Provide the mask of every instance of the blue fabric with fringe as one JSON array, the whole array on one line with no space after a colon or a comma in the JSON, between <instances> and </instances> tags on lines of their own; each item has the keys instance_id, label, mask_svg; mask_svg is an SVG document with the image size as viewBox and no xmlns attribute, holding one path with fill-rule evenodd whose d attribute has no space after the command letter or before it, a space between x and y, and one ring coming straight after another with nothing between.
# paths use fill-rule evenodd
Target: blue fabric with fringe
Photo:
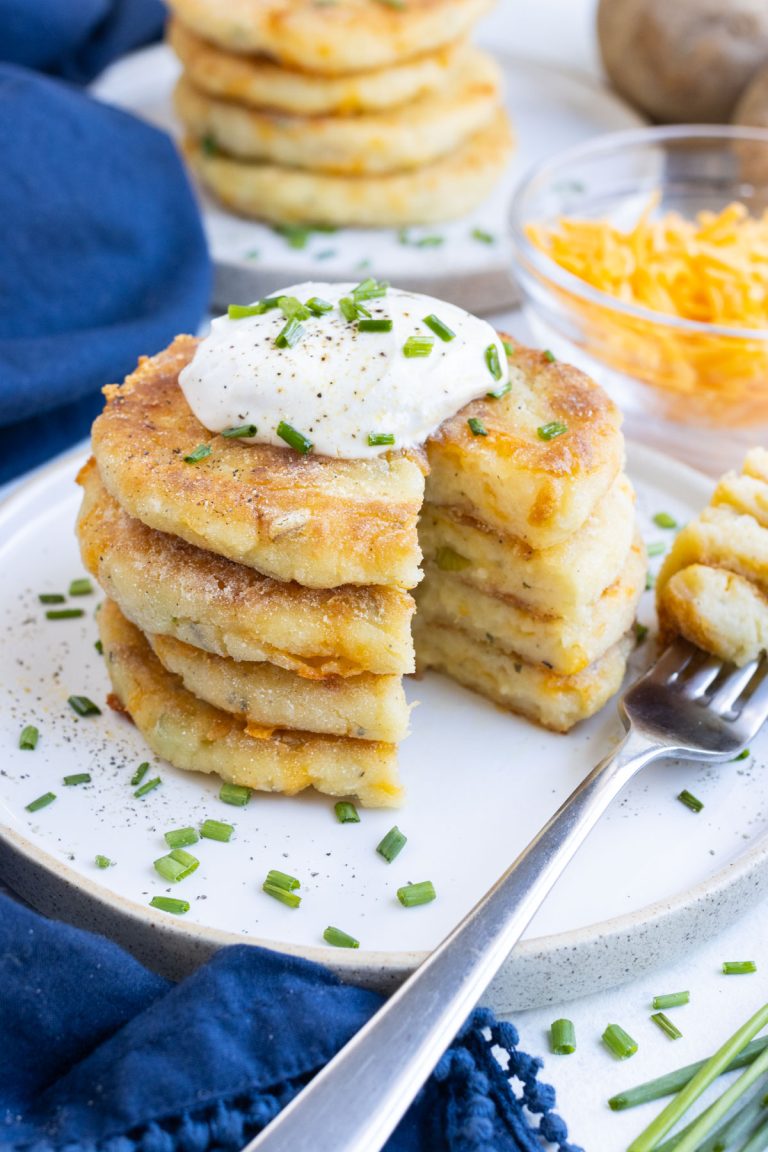
<instances>
[{"instance_id":1,"label":"blue fabric with fringe","mask_svg":"<svg viewBox=\"0 0 768 1152\"><path fill-rule=\"evenodd\" d=\"M240 946L223 950L177 986L148 971L113 942L44 918L0 894L0 1149L21 1152L239 1152L368 1019L382 1001L375 993L341 983L324 967L256 947ZM548 1146L561 1152L581 1152L568 1142L567 1127L554 1111L554 1091L537 1078L542 1064L519 1050L516 1028L480 1008L472 1016L387 1144L387 1152L539 1152Z\"/></svg>"}]
</instances>

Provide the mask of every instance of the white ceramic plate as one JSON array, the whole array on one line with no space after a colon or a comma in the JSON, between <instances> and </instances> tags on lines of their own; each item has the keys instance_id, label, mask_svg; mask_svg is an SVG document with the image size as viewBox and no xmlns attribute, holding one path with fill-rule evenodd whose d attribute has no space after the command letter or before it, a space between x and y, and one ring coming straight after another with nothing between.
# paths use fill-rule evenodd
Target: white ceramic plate
<instances>
[{"instance_id":1,"label":"white ceramic plate","mask_svg":"<svg viewBox=\"0 0 768 1152\"><path fill-rule=\"evenodd\" d=\"M410 684L409 695L420 702L400 758L409 798L401 811L363 811L358 825L337 824L331 799L308 793L293 799L256 793L243 810L219 802L217 780L181 772L155 760L128 721L105 707L102 716L79 720L66 703L69 694L85 694L104 706L109 681L94 647L96 596L69 602L88 610L82 620L47 621L37 593L65 591L82 569L72 528L80 497L73 481L80 460L69 456L18 488L0 512L0 701L0 874L41 909L109 932L166 972L186 971L223 942L264 942L322 960L375 987L394 982L436 944L503 870L617 735L620 725L613 706L566 737L551 734L506 713L437 674ZM630 786L593 835L532 924L492 992L497 1007L511 1008L574 995L616 982L708 934L758 896L758 882L768 871L768 850L762 840L768 808L768 777L761 768L768 742L765 736L747 761L715 768L673 763L656 765ZM709 481L644 449L632 448L629 458L648 538L668 541L672 534L653 527L648 515L663 509L685 521L708 500ZM148 908L151 896L170 892L151 865L166 849L162 832L210 817L233 822L237 833L229 845L204 840L194 847L201 867L170 893L190 900L192 910L180 919ZM279 868L301 877L303 904L290 911L259 891L269 868ZM429 906L404 911L394 896L398 885L430 878L439 898ZM407 846L390 866L377 855L374 847L395 821L408 836ZM134 800L128 779L145 758L164 783L142 800ZM360 938L359 953L324 948L321 931L331 923ZM32 722L42 733L34 753L17 749L19 731ZM684 786L702 798L706 808L696 816L674 798ZM30 815L24 806L49 789L58 797L49 807ZM79 771L92 773L89 786L64 787L62 777ZM108 871L95 868L97 852L117 861ZM636 664L651 652L648 643L637 650Z\"/></svg>"},{"instance_id":2,"label":"white ceramic plate","mask_svg":"<svg viewBox=\"0 0 768 1152\"><path fill-rule=\"evenodd\" d=\"M505 77L506 103L515 127L518 145L506 173L489 199L467 218L436 227L409 229L413 241L426 236L443 238L438 246L423 247L402 243L392 229L340 230L332 234L314 232L305 249L295 250L268 226L234 216L201 191L203 217L218 276L214 294L219 309L235 296L249 298L304 279L357 279L371 269L401 286L450 299L476 313L500 310L510 304L509 255L506 236L506 211L512 191L528 166L566 147L604 132L636 127L644 122L613 94L587 76L551 65L499 54ZM165 46L156 46L128 56L108 70L92 89L99 98L126 108L176 135L178 130L171 107L171 93L180 68L175 58ZM496 238L491 245L471 237L477 227Z\"/></svg>"}]
</instances>

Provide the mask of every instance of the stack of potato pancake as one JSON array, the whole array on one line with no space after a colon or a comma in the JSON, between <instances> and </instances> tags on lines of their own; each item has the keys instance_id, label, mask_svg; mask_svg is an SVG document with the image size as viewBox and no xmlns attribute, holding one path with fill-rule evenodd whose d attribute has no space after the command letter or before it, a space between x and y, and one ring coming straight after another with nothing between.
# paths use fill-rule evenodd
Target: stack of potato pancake
<instances>
[{"instance_id":1,"label":"stack of potato pancake","mask_svg":"<svg viewBox=\"0 0 768 1152\"><path fill-rule=\"evenodd\" d=\"M513 710L560 731L595 712L622 682L636 605L645 583L645 554L636 537L633 492L623 473L624 448L618 412L605 394L585 376L548 356L508 344L511 380L499 393L474 402L444 424L422 451L394 451L368 459L337 459L228 438L206 430L190 410L177 379L198 345L192 337L179 337L168 350L142 363L123 385L106 388L107 406L93 427L93 458L80 473L84 498L77 528L85 564L109 596L99 614L100 635L114 692L155 753L184 769L214 772L234 783L292 794L310 785L325 793L356 796L365 805L394 805L400 798L396 752L409 720L401 680L414 666L412 590L422 577L420 541L426 558L414 632L420 664L437 668Z\"/></svg>"},{"instance_id":2,"label":"stack of potato pancake","mask_svg":"<svg viewBox=\"0 0 768 1152\"><path fill-rule=\"evenodd\" d=\"M187 132L186 153L204 185L236 212L274 222L327 225L398 226L448 219L465 214L484 198L504 169L511 147L509 122L502 107L501 78L494 60L467 42L471 27L493 0L336 0L331 4L308 0L244 0L224 5L215 0L173 0L169 39L184 68L175 96L176 111Z\"/></svg>"}]
</instances>

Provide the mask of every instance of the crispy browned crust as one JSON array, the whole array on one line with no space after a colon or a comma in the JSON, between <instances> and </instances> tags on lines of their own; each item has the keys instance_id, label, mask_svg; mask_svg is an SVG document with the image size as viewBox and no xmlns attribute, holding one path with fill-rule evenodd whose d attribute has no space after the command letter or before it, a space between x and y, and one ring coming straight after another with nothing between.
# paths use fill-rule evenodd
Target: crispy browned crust
<instances>
[{"instance_id":1,"label":"crispy browned crust","mask_svg":"<svg viewBox=\"0 0 768 1152\"><path fill-rule=\"evenodd\" d=\"M308 587L333 587L344 584L416 585L420 577L416 520L423 497L423 460L418 453L395 453L369 460L339 460L266 445L243 444L207 431L192 413L178 384L179 371L191 360L198 342L190 336L179 336L165 352L142 360L123 385L106 387L107 406L92 428L93 449L104 485L127 512L153 528L173 534L198 547L208 549L279 580L295 580ZM210 444L212 454L195 465L183 462L199 443Z\"/></svg>"}]
</instances>

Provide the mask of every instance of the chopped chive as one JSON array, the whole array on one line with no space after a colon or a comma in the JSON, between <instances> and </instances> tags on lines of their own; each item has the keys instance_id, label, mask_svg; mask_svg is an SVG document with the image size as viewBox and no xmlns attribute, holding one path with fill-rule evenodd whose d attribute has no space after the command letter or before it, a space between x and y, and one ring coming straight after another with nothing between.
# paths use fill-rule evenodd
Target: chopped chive
<instances>
[{"instance_id":1,"label":"chopped chive","mask_svg":"<svg viewBox=\"0 0 768 1152\"><path fill-rule=\"evenodd\" d=\"M183 459L184 463L192 464L196 463L208 457L212 451L211 446L208 444L201 443L190 453L184 456Z\"/></svg>"},{"instance_id":2,"label":"chopped chive","mask_svg":"<svg viewBox=\"0 0 768 1152\"><path fill-rule=\"evenodd\" d=\"M678 527L677 522L669 513L663 512L659 512L653 516L653 521L658 527L666 529L674 529Z\"/></svg>"},{"instance_id":3,"label":"chopped chive","mask_svg":"<svg viewBox=\"0 0 768 1152\"><path fill-rule=\"evenodd\" d=\"M257 426L253 424L244 424L239 426L227 428L220 433L223 438L230 438L232 439L254 437L257 433Z\"/></svg>"},{"instance_id":4,"label":"chopped chive","mask_svg":"<svg viewBox=\"0 0 768 1152\"><path fill-rule=\"evenodd\" d=\"M369 433L367 439L368 446L372 446L395 445L395 437L394 433Z\"/></svg>"},{"instance_id":5,"label":"chopped chive","mask_svg":"<svg viewBox=\"0 0 768 1152\"><path fill-rule=\"evenodd\" d=\"M162 781L160 777L156 777L143 784L133 792L134 798L141 798L161 785Z\"/></svg>"},{"instance_id":6,"label":"chopped chive","mask_svg":"<svg viewBox=\"0 0 768 1152\"><path fill-rule=\"evenodd\" d=\"M39 731L37 727L33 725L26 725L20 733L18 746L20 750L34 750L37 745L39 737Z\"/></svg>"},{"instance_id":7,"label":"chopped chive","mask_svg":"<svg viewBox=\"0 0 768 1152\"><path fill-rule=\"evenodd\" d=\"M230 824L212 819L206 819L202 824L200 828L200 836L221 842L229 842L234 831L234 827Z\"/></svg>"},{"instance_id":8,"label":"chopped chive","mask_svg":"<svg viewBox=\"0 0 768 1152\"><path fill-rule=\"evenodd\" d=\"M407 842L407 838L396 825L389 830L376 847L376 852L384 858L390 864L399 854Z\"/></svg>"},{"instance_id":9,"label":"chopped chive","mask_svg":"<svg viewBox=\"0 0 768 1152\"><path fill-rule=\"evenodd\" d=\"M649 557L655 557L663 554L666 550L666 545L661 541L653 541L655 542L648 543L646 547L647 553Z\"/></svg>"},{"instance_id":10,"label":"chopped chive","mask_svg":"<svg viewBox=\"0 0 768 1152\"><path fill-rule=\"evenodd\" d=\"M63 784L66 786L74 786L91 782L92 778L90 773L78 773L63 777Z\"/></svg>"},{"instance_id":11,"label":"chopped chive","mask_svg":"<svg viewBox=\"0 0 768 1152\"><path fill-rule=\"evenodd\" d=\"M556 356L548 349L543 351L543 357L547 362L552 363L556 362Z\"/></svg>"},{"instance_id":12,"label":"chopped chive","mask_svg":"<svg viewBox=\"0 0 768 1152\"><path fill-rule=\"evenodd\" d=\"M545 441L549 441L566 433L568 429L566 424L558 421L553 421L537 428L537 435L540 440Z\"/></svg>"},{"instance_id":13,"label":"chopped chive","mask_svg":"<svg viewBox=\"0 0 768 1152\"><path fill-rule=\"evenodd\" d=\"M155 896L150 901L150 906L160 910L179 915L183 914L189 911L190 905L186 900L160 896Z\"/></svg>"},{"instance_id":14,"label":"chopped chive","mask_svg":"<svg viewBox=\"0 0 768 1152\"><path fill-rule=\"evenodd\" d=\"M379 281L374 278L367 278L355 287L352 291L352 297L355 303L362 301L381 297L385 296L389 287L389 283L385 281Z\"/></svg>"},{"instance_id":15,"label":"chopped chive","mask_svg":"<svg viewBox=\"0 0 768 1152\"><path fill-rule=\"evenodd\" d=\"M445 237L439 234L430 234L414 239L409 239L408 243L412 246L420 248L424 248L441 246L445 241Z\"/></svg>"},{"instance_id":16,"label":"chopped chive","mask_svg":"<svg viewBox=\"0 0 768 1152\"><path fill-rule=\"evenodd\" d=\"M495 243L496 239L494 235L480 228L476 228L472 229L471 234L472 238L484 244L491 245Z\"/></svg>"},{"instance_id":17,"label":"chopped chive","mask_svg":"<svg viewBox=\"0 0 768 1152\"><path fill-rule=\"evenodd\" d=\"M689 991L683 991L678 993L664 994L653 997L652 1006L656 1010L680 1006L689 1003L690 999L690 995Z\"/></svg>"},{"instance_id":18,"label":"chopped chive","mask_svg":"<svg viewBox=\"0 0 768 1152\"><path fill-rule=\"evenodd\" d=\"M277 887L285 889L287 891L293 891L301 887L300 881L295 877L278 870L269 870L266 877L265 883Z\"/></svg>"},{"instance_id":19,"label":"chopped chive","mask_svg":"<svg viewBox=\"0 0 768 1152\"><path fill-rule=\"evenodd\" d=\"M681 1090L709 1063L709 1059L703 1059L675 1070L664 1075L617 1094L608 1100L609 1107L614 1111L624 1110L677 1093ZM717 1075L736 1070L747 1066L764 1050L768 1047L768 1036L750 1042L726 1064L721 1068Z\"/></svg>"},{"instance_id":20,"label":"chopped chive","mask_svg":"<svg viewBox=\"0 0 768 1152\"><path fill-rule=\"evenodd\" d=\"M333 310L334 305L321 298L315 296L306 301L306 306L310 312L317 317L321 316L326 313Z\"/></svg>"},{"instance_id":21,"label":"chopped chive","mask_svg":"<svg viewBox=\"0 0 768 1152\"><path fill-rule=\"evenodd\" d=\"M25 806L26 810L31 813L35 812L46 807L56 799L56 795L52 792L47 792L34 800Z\"/></svg>"},{"instance_id":22,"label":"chopped chive","mask_svg":"<svg viewBox=\"0 0 768 1152\"><path fill-rule=\"evenodd\" d=\"M275 338L274 345L279 348L292 348L299 342L304 334L304 329L296 317L290 317L284 326Z\"/></svg>"},{"instance_id":23,"label":"chopped chive","mask_svg":"<svg viewBox=\"0 0 768 1152\"><path fill-rule=\"evenodd\" d=\"M487 430L482 420L475 417L470 417L467 422L470 429L475 436L487 436L488 434Z\"/></svg>"},{"instance_id":24,"label":"chopped chive","mask_svg":"<svg viewBox=\"0 0 768 1152\"><path fill-rule=\"evenodd\" d=\"M423 318L423 323L427 325L443 342L451 342L457 334L452 330L433 313Z\"/></svg>"},{"instance_id":25,"label":"chopped chive","mask_svg":"<svg viewBox=\"0 0 768 1152\"><path fill-rule=\"evenodd\" d=\"M635 632L636 642L639 644L644 642L647 637L649 631L649 627L639 622L635 622Z\"/></svg>"},{"instance_id":26,"label":"chopped chive","mask_svg":"<svg viewBox=\"0 0 768 1152\"><path fill-rule=\"evenodd\" d=\"M199 867L199 860L181 848L176 848L168 854L155 860L154 865L155 870L165 879L174 883L178 882L192 874Z\"/></svg>"},{"instance_id":27,"label":"chopped chive","mask_svg":"<svg viewBox=\"0 0 768 1152\"><path fill-rule=\"evenodd\" d=\"M705 804L685 788L677 797L677 799L695 813L701 812Z\"/></svg>"},{"instance_id":28,"label":"chopped chive","mask_svg":"<svg viewBox=\"0 0 768 1152\"><path fill-rule=\"evenodd\" d=\"M213 134L209 132L210 133L205 133L201 140L201 149L204 155L211 157L218 155L218 145Z\"/></svg>"},{"instance_id":29,"label":"chopped chive","mask_svg":"<svg viewBox=\"0 0 768 1152\"><path fill-rule=\"evenodd\" d=\"M310 309L296 297L292 296L280 296L278 299L278 305L284 316L288 319L305 320L310 318L311 314Z\"/></svg>"},{"instance_id":30,"label":"chopped chive","mask_svg":"<svg viewBox=\"0 0 768 1152\"><path fill-rule=\"evenodd\" d=\"M343 931L333 926L328 926L323 933L323 939L329 944L336 947L355 948L359 948L359 941L355 938Z\"/></svg>"},{"instance_id":31,"label":"chopped chive","mask_svg":"<svg viewBox=\"0 0 768 1152\"><path fill-rule=\"evenodd\" d=\"M607 1048L619 1059L626 1059L637 1053L638 1045L619 1025L609 1024L602 1035L602 1039Z\"/></svg>"},{"instance_id":32,"label":"chopped chive","mask_svg":"<svg viewBox=\"0 0 768 1152\"><path fill-rule=\"evenodd\" d=\"M471 566L471 561L458 553L449 547L444 546L437 549L436 562L439 569L443 571L461 571Z\"/></svg>"},{"instance_id":33,"label":"chopped chive","mask_svg":"<svg viewBox=\"0 0 768 1152\"><path fill-rule=\"evenodd\" d=\"M306 247L310 236L311 231L309 228L297 225L287 224L276 225L274 231L285 239L289 246L296 249L302 249Z\"/></svg>"},{"instance_id":34,"label":"chopped chive","mask_svg":"<svg viewBox=\"0 0 768 1152\"><path fill-rule=\"evenodd\" d=\"M105 869L113 865L115 863L108 857L98 853L95 857L95 863L98 868Z\"/></svg>"},{"instance_id":35,"label":"chopped chive","mask_svg":"<svg viewBox=\"0 0 768 1152\"><path fill-rule=\"evenodd\" d=\"M101 640L97 639L94 643L94 647L98 654L103 656L103 644Z\"/></svg>"},{"instance_id":36,"label":"chopped chive","mask_svg":"<svg viewBox=\"0 0 768 1152\"><path fill-rule=\"evenodd\" d=\"M243 807L247 805L251 797L252 789L248 787L231 783L222 783L219 793L219 799L228 804L235 806Z\"/></svg>"},{"instance_id":37,"label":"chopped chive","mask_svg":"<svg viewBox=\"0 0 768 1152\"><path fill-rule=\"evenodd\" d=\"M487 367L494 380L499 381L502 376L502 370L498 350L496 344L491 344L486 348L484 356Z\"/></svg>"},{"instance_id":38,"label":"chopped chive","mask_svg":"<svg viewBox=\"0 0 768 1152\"><path fill-rule=\"evenodd\" d=\"M358 319L358 307L355 301L350 297L342 297L339 301L338 306L344 318L348 322L352 322Z\"/></svg>"},{"instance_id":39,"label":"chopped chive","mask_svg":"<svg viewBox=\"0 0 768 1152\"><path fill-rule=\"evenodd\" d=\"M277 435L296 451L301 454L306 454L312 450L313 444L307 437L287 423L281 420L276 430Z\"/></svg>"},{"instance_id":40,"label":"chopped chive","mask_svg":"<svg viewBox=\"0 0 768 1152\"><path fill-rule=\"evenodd\" d=\"M333 258L337 255L337 249L324 249L315 253L313 258L317 261L321 261ZM316 315L318 313L312 313Z\"/></svg>"},{"instance_id":41,"label":"chopped chive","mask_svg":"<svg viewBox=\"0 0 768 1152\"><path fill-rule=\"evenodd\" d=\"M364 318L358 320L357 329L360 332L377 333L384 333L392 331L393 327L393 321L388 318Z\"/></svg>"},{"instance_id":42,"label":"chopped chive","mask_svg":"<svg viewBox=\"0 0 768 1152\"><path fill-rule=\"evenodd\" d=\"M490 399L500 399L511 391L512 386L511 381L506 381L500 388L487 392L486 397Z\"/></svg>"},{"instance_id":43,"label":"chopped chive","mask_svg":"<svg viewBox=\"0 0 768 1152\"><path fill-rule=\"evenodd\" d=\"M57 593L40 593L38 597L39 602L43 604L60 604L65 603L65 596Z\"/></svg>"},{"instance_id":44,"label":"chopped chive","mask_svg":"<svg viewBox=\"0 0 768 1152\"><path fill-rule=\"evenodd\" d=\"M506 339L502 338L501 341L504 351L508 359L514 357L516 350L515 345L510 341Z\"/></svg>"},{"instance_id":45,"label":"chopped chive","mask_svg":"<svg viewBox=\"0 0 768 1152\"><path fill-rule=\"evenodd\" d=\"M434 338L430 336L421 336L413 335L408 337L404 344L402 349L403 355L407 358L420 358L430 356L434 345Z\"/></svg>"},{"instance_id":46,"label":"chopped chive","mask_svg":"<svg viewBox=\"0 0 768 1152\"><path fill-rule=\"evenodd\" d=\"M81 617L85 614L83 609L79 608L67 608L65 609L52 609L45 612L46 619L51 620L57 620L72 619Z\"/></svg>"},{"instance_id":47,"label":"chopped chive","mask_svg":"<svg viewBox=\"0 0 768 1152\"><path fill-rule=\"evenodd\" d=\"M130 780L130 784L135 787L139 785L143 779L150 767L149 762L142 762L137 768Z\"/></svg>"},{"instance_id":48,"label":"chopped chive","mask_svg":"<svg viewBox=\"0 0 768 1152\"><path fill-rule=\"evenodd\" d=\"M757 967L756 962L751 961L723 962L722 969L723 974L747 974L757 972Z\"/></svg>"},{"instance_id":49,"label":"chopped chive","mask_svg":"<svg viewBox=\"0 0 768 1152\"><path fill-rule=\"evenodd\" d=\"M90 579L86 578L79 578L71 581L68 591L68 596L76 596L89 595L93 593L94 589L93 585Z\"/></svg>"},{"instance_id":50,"label":"chopped chive","mask_svg":"<svg viewBox=\"0 0 768 1152\"><path fill-rule=\"evenodd\" d=\"M666 1015L662 1012L656 1012L649 1018L671 1039L677 1039L682 1037L682 1033Z\"/></svg>"},{"instance_id":51,"label":"chopped chive","mask_svg":"<svg viewBox=\"0 0 768 1152\"><path fill-rule=\"evenodd\" d=\"M335 804L334 809L337 819L341 823L360 823L360 818L357 809L353 803L346 801L340 801Z\"/></svg>"},{"instance_id":52,"label":"chopped chive","mask_svg":"<svg viewBox=\"0 0 768 1152\"><path fill-rule=\"evenodd\" d=\"M164 838L169 848L174 849L183 848L199 841L199 837L197 832L192 826L188 826L177 829L170 830L164 833Z\"/></svg>"},{"instance_id":53,"label":"chopped chive","mask_svg":"<svg viewBox=\"0 0 768 1152\"><path fill-rule=\"evenodd\" d=\"M742 761L746 759L750 756L750 748L745 748L735 757L730 762L737 762Z\"/></svg>"},{"instance_id":54,"label":"chopped chive","mask_svg":"<svg viewBox=\"0 0 768 1152\"><path fill-rule=\"evenodd\" d=\"M265 881L262 886L262 890L269 895L290 907L295 908L299 907L302 898L294 892Z\"/></svg>"},{"instance_id":55,"label":"chopped chive","mask_svg":"<svg viewBox=\"0 0 768 1152\"><path fill-rule=\"evenodd\" d=\"M397 889L397 897L400 903L405 907L412 907L428 903L436 899L436 893L432 881L422 881L424 882L410 883Z\"/></svg>"},{"instance_id":56,"label":"chopped chive","mask_svg":"<svg viewBox=\"0 0 768 1152\"><path fill-rule=\"evenodd\" d=\"M79 695L73 695L67 698L70 706L79 716L84 717L101 714L101 709L93 702L88 697Z\"/></svg>"},{"instance_id":57,"label":"chopped chive","mask_svg":"<svg viewBox=\"0 0 768 1152\"><path fill-rule=\"evenodd\" d=\"M575 1027L569 1019L564 1018L553 1021L550 1030L550 1049L553 1054L561 1055L573 1053L576 1049Z\"/></svg>"},{"instance_id":58,"label":"chopped chive","mask_svg":"<svg viewBox=\"0 0 768 1152\"><path fill-rule=\"evenodd\" d=\"M229 304L227 314L229 318L235 320L263 314L265 309L260 302L253 305L241 305Z\"/></svg>"},{"instance_id":59,"label":"chopped chive","mask_svg":"<svg viewBox=\"0 0 768 1152\"><path fill-rule=\"evenodd\" d=\"M645 590L648 591L653 589L655 584L655 579L652 573L648 572L646 575Z\"/></svg>"}]
</instances>

